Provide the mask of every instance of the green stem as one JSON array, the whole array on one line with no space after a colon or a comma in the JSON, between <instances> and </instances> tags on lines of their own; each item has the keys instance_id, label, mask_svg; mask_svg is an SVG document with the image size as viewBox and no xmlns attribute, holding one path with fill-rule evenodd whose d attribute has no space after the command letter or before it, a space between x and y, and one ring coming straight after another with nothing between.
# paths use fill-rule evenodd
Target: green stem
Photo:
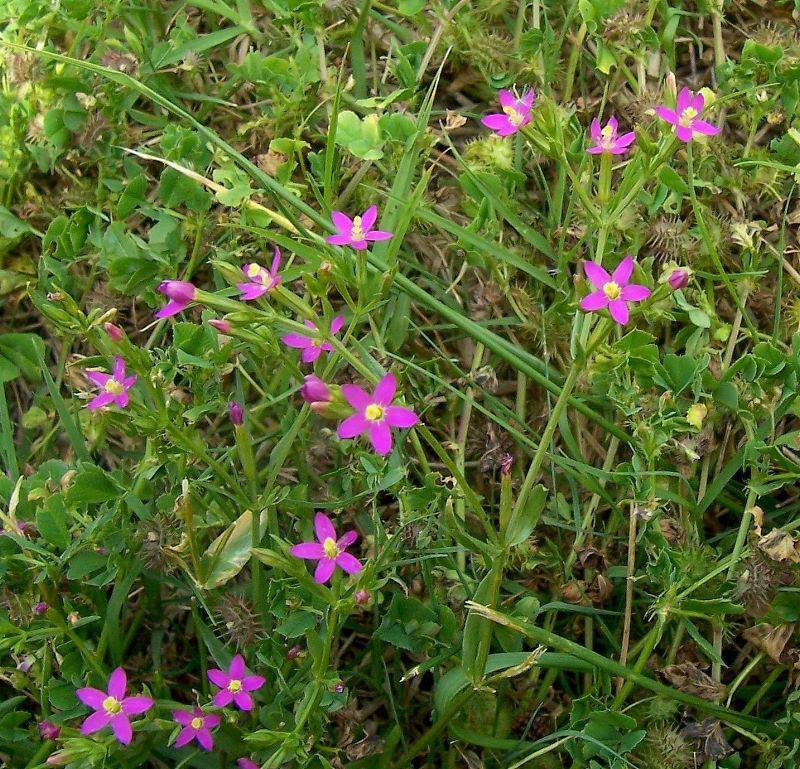
<instances>
[{"instance_id":1,"label":"green stem","mask_svg":"<svg viewBox=\"0 0 800 769\"><path fill-rule=\"evenodd\" d=\"M745 509L741 519L731 559L731 563L728 572L728 580L734 579L751 524L752 520L752 510L758 497L757 493L751 485L748 491L748 495L745 504ZM751 476L751 484L754 484L755 479Z\"/></svg>"}]
</instances>

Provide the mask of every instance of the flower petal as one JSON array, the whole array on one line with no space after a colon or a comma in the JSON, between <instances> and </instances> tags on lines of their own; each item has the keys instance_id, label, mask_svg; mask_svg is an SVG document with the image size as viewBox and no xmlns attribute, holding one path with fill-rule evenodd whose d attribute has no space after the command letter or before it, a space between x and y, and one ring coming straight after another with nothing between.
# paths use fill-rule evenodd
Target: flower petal
<instances>
[{"instance_id":1,"label":"flower petal","mask_svg":"<svg viewBox=\"0 0 800 769\"><path fill-rule=\"evenodd\" d=\"M634 261L632 256L628 255L621 261L612 274L612 281L616 283L618 286L623 287L627 284L630 279L634 266Z\"/></svg>"},{"instance_id":2,"label":"flower petal","mask_svg":"<svg viewBox=\"0 0 800 769\"><path fill-rule=\"evenodd\" d=\"M592 139L595 143L599 143L601 139L601 125L599 120L595 117L591 122L590 131L590 135Z\"/></svg>"},{"instance_id":3,"label":"flower petal","mask_svg":"<svg viewBox=\"0 0 800 769\"><path fill-rule=\"evenodd\" d=\"M621 325L626 325L629 318L629 311L625 302L619 299L609 302L609 312L614 320Z\"/></svg>"},{"instance_id":4,"label":"flower petal","mask_svg":"<svg viewBox=\"0 0 800 769\"><path fill-rule=\"evenodd\" d=\"M313 577L317 583L322 584L328 581L332 575L335 569L335 561L328 558L324 558L319 561Z\"/></svg>"},{"instance_id":5,"label":"flower petal","mask_svg":"<svg viewBox=\"0 0 800 769\"><path fill-rule=\"evenodd\" d=\"M304 542L293 546L290 549L290 554L296 557L304 559L317 560L326 556L323 546L318 542Z\"/></svg>"},{"instance_id":6,"label":"flower petal","mask_svg":"<svg viewBox=\"0 0 800 769\"><path fill-rule=\"evenodd\" d=\"M161 319L173 316L181 312L186 308L187 304L172 300L154 314L156 318Z\"/></svg>"},{"instance_id":7,"label":"flower petal","mask_svg":"<svg viewBox=\"0 0 800 769\"><path fill-rule=\"evenodd\" d=\"M514 107L517 100L514 94L510 91L505 89L501 89L498 93L498 98L499 102L502 107Z\"/></svg>"},{"instance_id":8,"label":"flower petal","mask_svg":"<svg viewBox=\"0 0 800 769\"><path fill-rule=\"evenodd\" d=\"M510 121L507 115L503 113L497 113L488 115L481 119L481 123L488 128L497 132L501 135L507 135L514 132L516 128Z\"/></svg>"},{"instance_id":9,"label":"flower petal","mask_svg":"<svg viewBox=\"0 0 800 769\"><path fill-rule=\"evenodd\" d=\"M223 689L227 687L230 682L230 677L226 673L219 669L212 669L207 671L207 677L213 684Z\"/></svg>"},{"instance_id":10,"label":"flower petal","mask_svg":"<svg viewBox=\"0 0 800 769\"><path fill-rule=\"evenodd\" d=\"M125 378L125 362L121 356L115 356L114 360L113 375L115 380L120 381Z\"/></svg>"},{"instance_id":11,"label":"flower petal","mask_svg":"<svg viewBox=\"0 0 800 769\"><path fill-rule=\"evenodd\" d=\"M114 400L117 406L121 408L127 407L129 400L129 396L127 392L123 392L118 395L114 395Z\"/></svg>"},{"instance_id":12,"label":"flower petal","mask_svg":"<svg viewBox=\"0 0 800 769\"><path fill-rule=\"evenodd\" d=\"M111 726L114 733L120 743L124 745L130 744L132 737L132 729L129 721L127 717L124 713L119 713L111 719Z\"/></svg>"},{"instance_id":13,"label":"flower petal","mask_svg":"<svg viewBox=\"0 0 800 769\"><path fill-rule=\"evenodd\" d=\"M339 333L344 324L345 320L343 316L337 316L332 319L330 327L330 334L335 335Z\"/></svg>"},{"instance_id":14,"label":"flower petal","mask_svg":"<svg viewBox=\"0 0 800 769\"><path fill-rule=\"evenodd\" d=\"M331 218L334 225L340 234L346 234L348 237L348 241L353 225L353 221L347 215L342 212L336 211L331 211Z\"/></svg>"},{"instance_id":15,"label":"flower petal","mask_svg":"<svg viewBox=\"0 0 800 769\"><path fill-rule=\"evenodd\" d=\"M611 129L612 135L615 137L618 129L618 122L616 117L612 115L609 119L607 124Z\"/></svg>"},{"instance_id":16,"label":"flower petal","mask_svg":"<svg viewBox=\"0 0 800 769\"><path fill-rule=\"evenodd\" d=\"M591 261L583 261L583 266L584 272L589 281L598 289L602 289L605 284L609 282L611 278L607 271L601 266Z\"/></svg>"},{"instance_id":17,"label":"flower petal","mask_svg":"<svg viewBox=\"0 0 800 769\"><path fill-rule=\"evenodd\" d=\"M350 574L358 573L361 569L362 565L359 560L349 553L340 553L336 559L336 564L346 572Z\"/></svg>"},{"instance_id":18,"label":"flower petal","mask_svg":"<svg viewBox=\"0 0 800 769\"><path fill-rule=\"evenodd\" d=\"M705 135L716 135L720 133L721 129L714 125L705 121L697 119L692 122L692 130Z\"/></svg>"},{"instance_id":19,"label":"flower petal","mask_svg":"<svg viewBox=\"0 0 800 769\"><path fill-rule=\"evenodd\" d=\"M693 95L691 91L688 87L683 87L677 96L676 105L676 112L681 113L686 109L691 106Z\"/></svg>"},{"instance_id":20,"label":"flower petal","mask_svg":"<svg viewBox=\"0 0 800 769\"><path fill-rule=\"evenodd\" d=\"M348 233L344 234L339 234L326 237L326 242L333 245L348 245L351 241L351 237L348 230Z\"/></svg>"},{"instance_id":21,"label":"flower petal","mask_svg":"<svg viewBox=\"0 0 800 769\"><path fill-rule=\"evenodd\" d=\"M391 452L392 444L392 440L390 427L385 421L372 423L369 429L371 443L377 454L384 456Z\"/></svg>"},{"instance_id":22,"label":"flower petal","mask_svg":"<svg viewBox=\"0 0 800 769\"><path fill-rule=\"evenodd\" d=\"M599 310L607 306L609 301L608 298L603 291L596 291L589 294L581 300L580 306L582 310L590 312Z\"/></svg>"},{"instance_id":23,"label":"flower petal","mask_svg":"<svg viewBox=\"0 0 800 769\"><path fill-rule=\"evenodd\" d=\"M650 289L645 286L637 284L629 284L623 288L620 295L620 299L627 302L638 302L648 298L651 294Z\"/></svg>"},{"instance_id":24,"label":"flower petal","mask_svg":"<svg viewBox=\"0 0 800 769\"><path fill-rule=\"evenodd\" d=\"M363 389L357 385L349 384L345 384L341 386L342 394L349 405L358 410L363 410L373 402L373 398Z\"/></svg>"},{"instance_id":25,"label":"flower petal","mask_svg":"<svg viewBox=\"0 0 800 769\"><path fill-rule=\"evenodd\" d=\"M677 113L673 110L664 106L655 107L655 113L662 119L671 124L676 125L678 124L679 120Z\"/></svg>"},{"instance_id":26,"label":"flower petal","mask_svg":"<svg viewBox=\"0 0 800 769\"><path fill-rule=\"evenodd\" d=\"M242 687L244 691L255 691L261 688L265 682L265 677L254 675L250 675L241 679Z\"/></svg>"},{"instance_id":27,"label":"flower petal","mask_svg":"<svg viewBox=\"0 0 800 769\"><path fill-rule=\"evenodd\" d=\"M319 345L312 345L304 349L301 355L301 359L303 363L312 363L318 359L323 349L323 347Z\"/></svg>"},{"instance_id":28,"label":"flower petal","mask_svg":"<svg viewBox=\"0 0 800 769\"><path fill-rule=\"evenodd\" d=\"M352 415L344 420L337 428L337 434L339 438L346 439L354 438L369 429L369 421L360 413Z\"/></svg>"},{"instance_id":29,"label":"flower petal","mask_svg":"<svg viewBox=\"0 0 800 769\"><path fill-rule=\"evenodd\" d=\"M228 689L223 689L214 696L213 701L214 705L219 708L223 708L227 706L231 703L233 699L233 695Z\"/></svg>"},{"instance_id":30,"label":"flower petal","mask_svg":"<svg viewBox=\"0 0 800 769\"><path fill-rule=\"evenodd\" d=\"M688 142L692 140L694 135L692 129L686 126L678 125L675 130L676 135L680 140L684 142Z\"/></svg>"},{"instance_id":31,"label":"flower petal","mask_svg":"<svg viewBox=\"0 0 800 769\"><path fill-rule=\"evenodd\" d=\"M280 337L281 341L286 345L293 348L302 349L310 347L313 343L311 339L303 335L291 333Z\"/></svg>"},{"instance_id":32,"label":"flower petal","mask_svg":"<svg viewBox=\"0 0 800 769\"><path fill-rule=\"evenodd\" d=\"M335 541L337 538L335 528L330 518L323 513L317 512L314 519L314 525L315 533L319 542L323 543L329 538Z\"/></svg>"},{"instance_id":33,"label":"flower petal","mask_svg":"<svg viewBox=\"0 0 800 769\"><path fill-rule=\"evenodd\" d=\"M184 726L188 726L190 724L194 717L193 713L191 712L180 710L172 711L172 715L175 721L180 724Z\"/></svg>"},{"instance_id":34,"label":"flower petal","mask_svg":"<svg viewBox=\"0 0 800 769\"><path fill-rule=\"evenodd\" d=\"M143 696L134 696L132 697L127 697L121 701L122 711L129 715L137 715L143 713L149 709L154 705L153 699Z\"/></svg>"},{"instance_id":35,"label":"flower petal","mask_svg":"<svg viewBox=\"0 0 800 769\"><path fill-rule=\"evenodd\" d=\"M219 715L213 714L208 715L204 716L204 724L205 728L210 729L214 728L220 724L221 718Z\"/></svg>"},{"instance_id":36,"label":"flower petal","mask_svg":"<svg viewBox=\"0 0 800 769\"><path fill-rule=\"evenodd\" d=\"M374 393L374 401L381 406L386 406L390 405L395 395L397 384L395 376L391 373L387 373L377 384Z\"/></svg>"},{"instance_id":37,"label":"flower petal","mask_svg":"<svg viewBox=\"0 0 800 769\"><path fill-rule=\"evenodd\" d=\"M275 276L279 268L281 259L281 254L279 248L275 245L273 256L273 260L270 269L270 275Z\"/></svg>"},{"instance_id":38,"label":"flower petal","mask_svg":"<svg viewBox=\"0 0 800 769\"><path fill-rule=\"evenodd\" d=\"M190 742L195 736L195 730L189 726L185 726L179 733L172 747L178 748L182 747Z\"/></svg>"},{"instance_id":39,"label":"flower petal","mask_svg":"<svg viewBox=\"0 0 800 769\"><path fill-rule=\"evenodd\" d=\"M398 406L389 406L385 412L385 420L390 427L401 428L411 428L419 422L418 416L410 409Z\"/></svg>"},{"instance_id":40,"label":"flower petal","mask_svg":"<svg viewBox=\"0 0 800 769\"><path fill-rule=\"evenodd\" d=\"M392 238L394 234L387 231L376 230L372 230L365 234L365 239L368 241L384 241Z\"/></svg>"},{"instance_id":41,"label":"flower petal","mask_svg":"<svg viewBox=\"0 0 800 769\"><path fill-rule=\"evenodd\" d=\"M239 680L244 676L246 668L244 658L239 653L232 658L228 671L230 678L235 680Z\"/></svg>"},{"instance_id":42,"label":"flower petal","mask_svg":"<svg viewBox=\"0 0 800 769\"><path fill-rule=\"evenodd\" d=\"M81 727L81 733L85 735L99 731L110 723L112 717L102 710L98 710L87 717L84 721Z\"/></svg>"},{"instance_id":43,"label":"flower petal","mask_svg":"<svg viewBox=\"0 0 800 769\"><path fill-rule=\"evenodd\" d=\"M633 131L624 134L618 137L616 141L617 147L622 148L626 148L635 141L636 135Z\"/></svg>"},{"instance_id":44,"label":"flower petal","mask_svg":"<svg viewBox=\"0 0 800 769\"><path fill-rule=\"evenodd\" d=\"M117 667L111 674L108 681L108 694L116 699L121 700L125 697L125 693L127 680L125 670L121 667Z\"/></svg>"},{"instance_id":45,"label":"flower petal","mask_svg":"<svg viewBox=\"0 0 800 769\"><path fill-rule=\"evenodd\" d=\"M196 737L198 744L205 750L210 752L213 748L213 738L210 731L205 728L201 728L197 733Z\"/></svg>"},{"instance_id":46,"label":"flower petal","mask_svg":"<svg viewBox=\"0 0 800 769\"><path fill-rule=\"evenodd\" d=\"M356 541L358 537L358 533L354 530L349 530L341 536L337 542L337 546L341 549L344 549L350 546Z\"/></svg>"},{"instance_id":47,"label":"flower petal","mask_svg":"<svg viewBox=\"0 0 800 769\"><path fill-rule=\"evenodd\" d=\"M83 704L94 709L98 709L102 708L103 701L107 698L107 693L92 687L84 687L76 690L76 696Z\"/></svg>"},{"instance_id":48,"label":"flower petal","mask_svg":"<svg viewBox=\"0 0 800 769\"><path fill-rule=\"evenodd\" d=\"M378 211L377 206L372 205L362 214L361 219L362 229L365 231L369 231L375 223L377 219Z\"/></svg>"},{"instance_id":49,"label":"flower petal","mask_svg":"<svg viewBox=\"0 0 800 769\"><path fill-rule=\"evenodd\" d=\"M100 387L104 387L107 382L112 378L109 374L103 372L95 371L86 371L85 373L88 379L94 384Z\"/></svg>"},{"instance_id":50,"label":"flower petal","mask_svg":"<svg viewBox=\"0 0 800 769\"><path fill-rule=\"evenodd\" d=\"M698 114L702 114L704 107L704 98L703 93L699 92L692 98L690 105Z\"/></svg>"}]
</instances>

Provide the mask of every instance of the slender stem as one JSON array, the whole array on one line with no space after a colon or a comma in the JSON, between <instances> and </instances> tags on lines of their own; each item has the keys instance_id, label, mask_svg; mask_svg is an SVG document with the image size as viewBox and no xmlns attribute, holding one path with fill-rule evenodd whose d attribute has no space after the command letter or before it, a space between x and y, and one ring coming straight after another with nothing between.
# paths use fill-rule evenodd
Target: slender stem
<instances>
[{"instance_id":1,"label":"slender stem","mask_svg":"<svg viewBox=\"0 0 800 769\"><path fill-rule=\"evenodd\" d=\"M635 566L636 546L637 516L635 510L635 505L632 501L629 513L629 524L628 547L625 606L622 645L620 655L620 664L627 665L627 658L630 635L633 595L633 590Z\"/></svg>"},{"instance_id":2,"label":"slender stem","mask_svg":"<svg viewBox=\"0 0 800 769\"><path fill-rule=\"evenodd\" d=\"M748 495L745 504L745 509L741 519L737 537L731 559L731 563L728 572L728 580L734 579L738 565L751 524L752 518L752 510L758 497L756 490L754 488L754 480L751 476L751 486L748 491Z\"/></svg>"}]
</instances>

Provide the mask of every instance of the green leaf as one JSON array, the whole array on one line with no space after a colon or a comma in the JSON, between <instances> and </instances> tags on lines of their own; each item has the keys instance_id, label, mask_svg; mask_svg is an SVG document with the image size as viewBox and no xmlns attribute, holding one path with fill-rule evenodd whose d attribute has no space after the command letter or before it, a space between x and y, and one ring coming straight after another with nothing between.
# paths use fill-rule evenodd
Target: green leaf
<instances>
[{"instance_id":1,"label":"green leaf","mask_svg":"<svg viewBox=\"0 0 800 769\"><path fill-rule=\"evenodd\" d=\"M685 195L689 193L689 189L686 183L670 165L664 165L659 174L659 181L671 190L679 193Z\"/></svg>"},{"instance_id":2,"label":"green leaf","mask_svg":"<svg viewBox=\"0 0 800 769\"><path fill-rule=\"evenodd\" d=\"M204 578L200 586L208 590L216 588L228 582L238 574L250 558L252 545L252 512L247 510L211 543L200 561ZM267 511L261 511L259 532L263 533L266 527Z\"/></svg>"},{"instance_id":3,"label":"green leaf","mask_svg":"<svg viewBox=\"0 0 800 769\"><path fill-rule=\"evenodd\" d=\"M339 145L347 149L351 154L363 159L376 160L383 157L381 132L378 115L369 115L362 120L353 111L341 111L338 116L335 141Z\"/></svg>"},{"instance_id":4,"label":"green leaf","mask_svg":"<svg viewBox=\"0 0 800 769\"><path fill-rule=\"evenodd\" d=\"M71 542L65 518L66 514L63 499L57 495L49 498L46 505L38 510L36 514L36 525L41 537L60 550L65 550Z\"/></svg>"},{"instance_id":5,"label":"green leaf","mask_svg":"<svg viewBox=\"0 0 800 769\"><path fill-rule=\"evenodd\" d=\"M532 489L523 509L514 508L505 533L505 545L512 547L517 546L526 541L538 523L547 500L548 490L544 485L537 485Z\"/></svg>"},{"instance_id":6,"label":"green leaf","mask_svg":"<svg viewBox=\"0 0 800 769\"><path fill-rule=\"evenodd\" d=\"M116 498L120 495L121 489L111 477L100 468L90 465L82 464L79 472L75 477L65 496L66 502L70 505L95 504L107 501Z\"/></svg>"},{"instance_id":7,"label":"green leaf","mask_svg":"<svg viewBox=\"0 0 800 769\"><path fill-rule=\"evenodd\" d=\"M0 335L0 381L10 381L20 376L33 383L40 379L41 372L38 360L44 356L45 346L43 341L38 335L31 333L8 333Z\"/></svg>"}]
</instances>

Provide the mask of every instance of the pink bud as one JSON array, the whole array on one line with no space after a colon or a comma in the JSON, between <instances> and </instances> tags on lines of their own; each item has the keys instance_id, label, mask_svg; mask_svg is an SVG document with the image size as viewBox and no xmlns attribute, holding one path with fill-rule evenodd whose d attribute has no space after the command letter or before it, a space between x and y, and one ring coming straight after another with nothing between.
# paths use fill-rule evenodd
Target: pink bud
<instances>
[{"instance_id":1,"label":"pink bud","mask_svg":"<svg viewBox=\"0 0 800 769\"><path fill-rule=\"evenodd\" d=\"M510 475L513 464L513 457L510 453L505 453L501 459L500 466L501 474L506 476Z\"/></svg>"},{"instance_id":2,"label":"pink bud","mask_svg":"<svg viewBox=\"0 0 800 769\"><path fill-rule=\"evenodd\" d=\"M237 760L237 763L240 769L260 769L259 765L255 762L248 758L242 757Z\"/></svg>"},{"instance_id":3,"label":"pink bud","mask_svg":"<svg viewBox=\"0 0 800 769\"><path fill-rule=\"evenodd\" d=\"M286 656L287 660L291 661L299 657L302 652L302 648L298 645L296 645L289 649Z\"/></svg>"},{"instance_id":4,"label":"pink bud","mask_svg":"<svg viewBox=\"0 0 800 769\"><path fill-rule=\"evenodd\" d=\"M243 425L243 409L241 405L234 401L228 403L228 409L230 421L235 425Z\"/></svg>"},{"instance_id":5,"label":"pink bud","mask_svg":"<svg viewBox=\"0 0 800 769\"><path fill-rule=\"evenodd\" d=\"M333 691L338 694L340 694L344 692L345 691L345 687L343 683L339 682L340 683L335 684L333 688Z\"/></svg>"},{"instance_id":6,"label":"pink bud","mask_svg":"<svg viewBox=\"0 0 800 769\"><path fill-rule=\"evenodd\" d=\"M45 614L48 609L48 604L45 602L38 602L33 608L34 614L41 615Z\"/></svg>"},{"instance_id":7,"label":"pink bud","mask_svg":"<svg viewBox=\"0 0 800 769\"><path fill-rule=\"evenodd\" d=\"M668 284L673 290L677 290L683 288L688 285L689 277L689 272L685 269L679 268L672 271L668 278Z\"/></svg>"},{"instance_id":8,"label":"pink bud","mask_svg":"<svg viewBox=\"0 0 800 769\"><path fill-rule=\"evenodd\" d=\"M196 287L191 283L186 281L168 280L161 283L158 287L158 291L174 301L183 304L187 304L193 301L196 293Z\"/></svg>"},{"instance_id":9,"label":"pink bud","mask_svg":"<svg viewBox=\"0 0 800 769\"><path fill-rule=\"evenodd\" d=\"M368 591L364 589L360 589L355 592L354 597L356 603L360 605L364 605L368 603L370 599L370 595Z\"/></svg>"},{"instance_id":10,"label":"pink bud","mask_svg":"<svg viewBox=\"0 0 800 769\"><path fill-rule=\"evenodd\" d=\"M300 390L301 395L307 403L313 404L330 402L331 398L329 388L323 381L314 375L306 375L304 379L304 383Z\"/></svg>"},{"instance_id":11,"label":"pink bud","mask_svg":"<svg viewBox=\"0 0 800 769\"><path fill-rule=\"evenodd\" d=\"M104 329L107 334L112 341L117 342L122 341L124 334L123 330L118 326L107 321L104 325Z\"/></svg>"},{"instance_id":12,"label":"pink bud","mask_svg":"<svg viewBox=\"0 0 800 769\"><path fill-rule=\"evenodd\" d=\"M60 736L60 727L50 721L43 721L38 724L38 728L42 739L54 741Z\"/></svg>"},{"instance_id":13,"label":"pink bud","mask_svg":"<svg viewBox=\"0 0 800 769\"><path fill-rule=\"evenodd\" d=\"M210 319L208 322L210 326L211 326L221 334L229 334L231 330L231 324L227 321L223 319Z\"/></svg>"}]
</instances>

